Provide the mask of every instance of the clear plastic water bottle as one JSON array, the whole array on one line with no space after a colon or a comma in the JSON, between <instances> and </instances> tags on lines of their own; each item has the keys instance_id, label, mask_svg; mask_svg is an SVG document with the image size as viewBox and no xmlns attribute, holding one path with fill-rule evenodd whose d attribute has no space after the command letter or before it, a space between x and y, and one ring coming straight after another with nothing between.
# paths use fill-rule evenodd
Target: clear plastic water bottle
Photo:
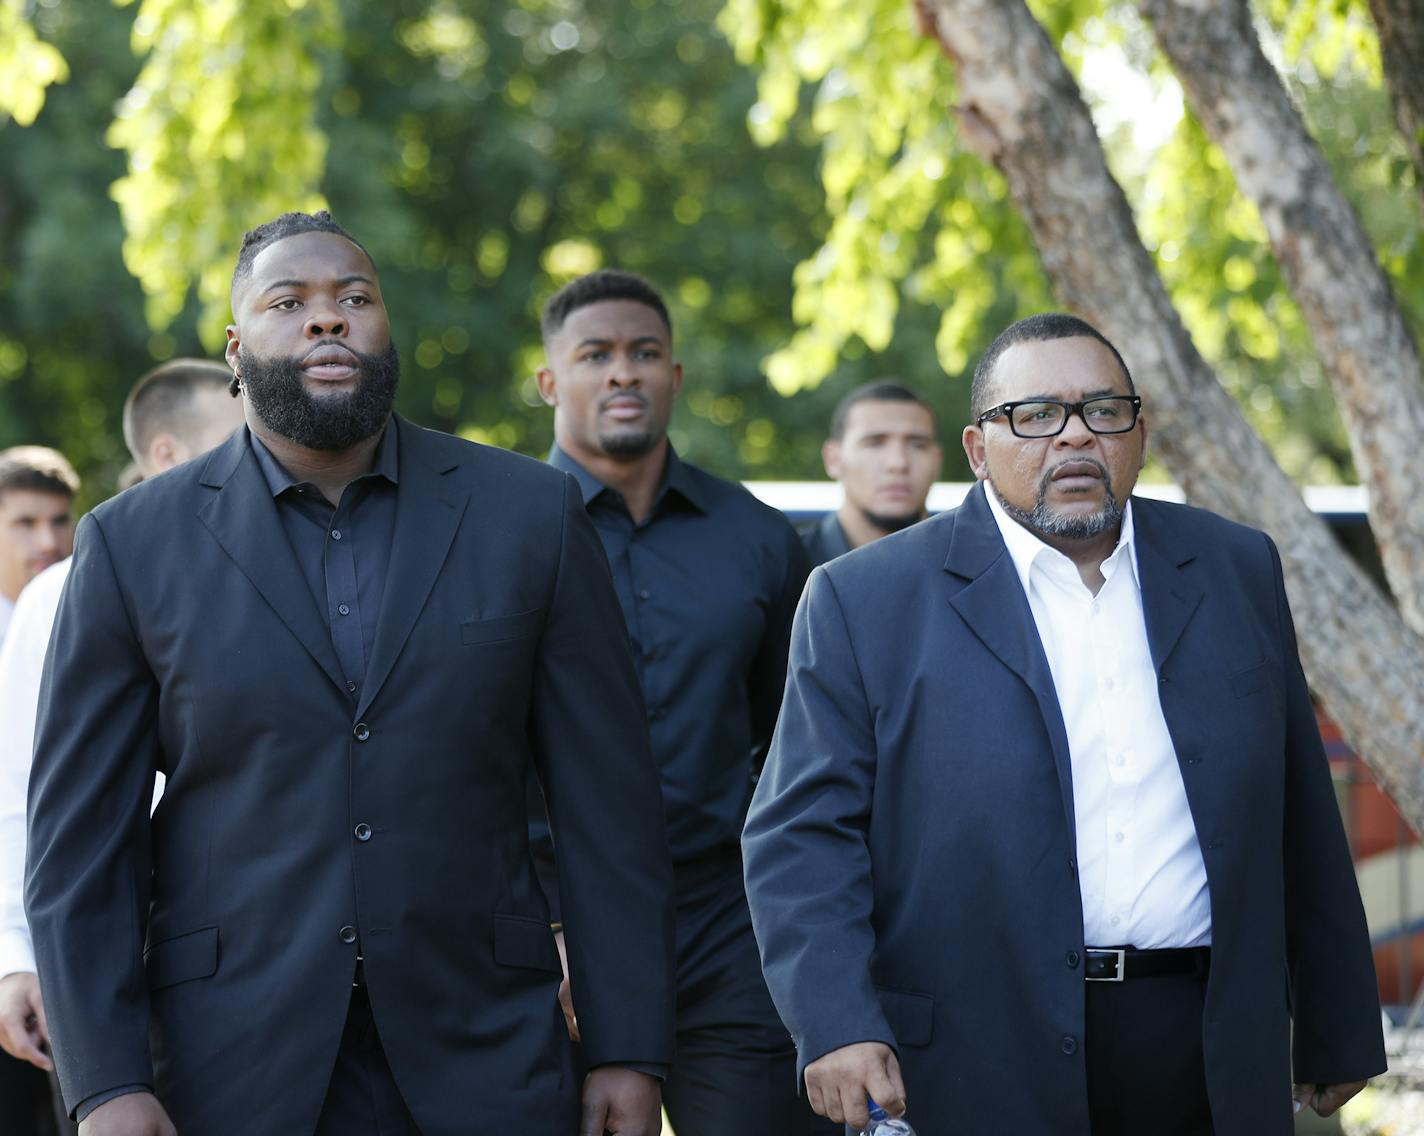
<instances>
[{"instance_id":1,"label":"clear plastic water bottle","mask_svg":"<svg viewBox=\"0 0 1424 1136\"><path fill-rule=\"evenodd\" d=\"M868 1101L870 1112L870 1123L860 1136L915 1136L914 1130L904 1118L892 1118L872 1099Z\"/></svg>"}]
</instances>

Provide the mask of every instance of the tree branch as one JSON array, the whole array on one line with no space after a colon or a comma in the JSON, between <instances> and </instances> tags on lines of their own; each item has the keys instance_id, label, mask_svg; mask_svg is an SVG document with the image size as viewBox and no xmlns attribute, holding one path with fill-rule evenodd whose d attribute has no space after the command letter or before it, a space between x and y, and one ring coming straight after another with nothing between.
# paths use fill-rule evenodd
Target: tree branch
<instances>
[{"instance_id":1,"label":"tree branch","mask_svg":"<svg viewBox=\"0 0 1424 1136\"><path fill-rule=\"evenodd\" d=\"M1275 255L1333 385L1359 475L1369 491L1370 518L1388 580L1408 625L1424 632L1424 512L1417 504L1424 478L1424 391L1418 350L1360 220L1339 189L1325 159L1261 49L1245 0L1139 0L1206 131L1227 157L1241 191L1257 205Z\"/></svg>"}]
</instances>

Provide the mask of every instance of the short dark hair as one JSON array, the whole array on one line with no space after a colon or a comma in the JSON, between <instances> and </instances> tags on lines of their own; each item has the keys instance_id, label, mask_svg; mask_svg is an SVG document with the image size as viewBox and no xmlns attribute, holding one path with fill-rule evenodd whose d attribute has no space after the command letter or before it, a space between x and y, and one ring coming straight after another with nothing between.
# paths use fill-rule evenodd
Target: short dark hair
<instances>
[{"instance_id":1,"label":"short dark hair","mask_svg":"<svg viewBox=\"0 0 1424 1136\"><path fill-rule=\"evenodd\" d=\"M628 300L641 303L658 313L668 330L669 340L672 336L672 325L667 307L661 295L646 279L633 273L614 269L602 269L577 278L556 291L543 306L541 322L542 335L546 342L559 331L572 313L581 308L597 302L612 300Z\"/></svg>"},{"instance_id":2,"label":"short dark hair","mask_svg":"<svg viewBox=\"0 0 1424 1136\"><path fill-rule=\"evenodd\" d=\"M226 365L207 360L181 358L169 361L143 375L136 383L125 400L122 415L122 430L125 442L135 461L139 461L156 435L165 430L181 435L187 433L194 424L193 398L203 389L224 390L228 388L233 374Z\"/></svg>"},{"instance_id":3,"label":"short dark hair","mask_svg":"<svg viewBox=\"0 0 1424 1136\"><path fill-rule=\"evenodd\" d=\"M925 409L937 426L937 416L932 406L917 392L897 379L882 378L857 387L844 396L837 405L832 415L829 430L829 437L836 441L843 437L850 411L856 404L867 401L892 401L913 403Z\"/></svg>"},{"instance_id":4,"label":"short dark hair","mask_svg":"<svg viewBox=\"0 0 1424 1136\"><path fill-rule=\"evenodd\" d=\"M1135 394L1135 385L1127 365L1114 345L1101 332L1085 321L1068 313L1051 312L1036 314L1017 321L998 335L977 363L972 380L970 407L972 421L977 423L980 416L988 409L992 386L992 372L1000 356L1010 347L1018 343L1080 337L1094 338L1109 349L1118 363L1127 382L1129 392Z\"/></svg>"},{"instance_id":5,"label":"short dark hair","mask_svg":"<svg viewBox=\"0 0 1424 1136\"><path fill-rule=\"evenodd\" d=\"M287 212L244 233L232 279L232 290L235 292L240 281L250 275L255 257L268 246L286 238L311 232L331 233L343 237L361 250L374 265L374 260L362 244L344 228L334 220L328 211L324 210L311 214L300 212Z\"/></svg>"},{"instance_id":6,"label":"short dark hair","mask_svg":"<svg viewBox=\"0 0 1424 1136\"><path fill-rule=\"evenodd\" d=\"M64 456L54 449L36 445L19 445L0 452L0 497L11 490L25 490L64 496L72 499L79 491L80 479L72 466Z\"/></svg>"}]
</instances>

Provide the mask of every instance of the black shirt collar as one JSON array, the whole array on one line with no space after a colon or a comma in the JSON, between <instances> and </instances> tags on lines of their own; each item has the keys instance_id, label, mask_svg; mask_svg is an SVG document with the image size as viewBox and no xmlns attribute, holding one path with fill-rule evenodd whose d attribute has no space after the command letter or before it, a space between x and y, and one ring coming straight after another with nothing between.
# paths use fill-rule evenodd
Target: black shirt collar
<instances>
[{"instance_id":1,"label":"black shirt collar","mask_svg":"<svg viewBox=\"0 0 1424 1136\"><path fill-rule=\"evenodd\" d=\"M656 500L660 503L667 493L675 493L700 512L708 512L704 494L691 469L683 463L669 442L667 449L667 460L662 483ZM555 443L551 449L548 459L549 464L572 475L579 484L584 504L588 505L604 491L615 492L583 467Z\"/></svg>"},{"instance_id":2,"label":"black shirt collar","mask_svg":"<svg viewBox=\"0 0 1424 1136\"><path fill-rule=\"evenodd\" d=\"M249 431L251 447L272 496L276 498L299 484L257 436ZM388 423L375 453L372 469L361 477L379 476L394 485L398 483L398 435L393 417Z\"/></svg>"}]
</instances>

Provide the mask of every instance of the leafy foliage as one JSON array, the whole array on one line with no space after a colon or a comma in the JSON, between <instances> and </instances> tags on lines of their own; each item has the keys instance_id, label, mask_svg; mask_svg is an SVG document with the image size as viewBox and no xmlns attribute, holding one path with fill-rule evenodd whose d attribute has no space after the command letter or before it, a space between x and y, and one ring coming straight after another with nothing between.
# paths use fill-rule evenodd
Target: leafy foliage
<instances>
[{"instance_id":1,"label":"leafy foliage","mask_svg":"<svg viewBox=\"0 0 1424 1136\"><path fill-rule=\"evenodd\" d=\"M91 497L105 494L124 461L117 412L130 381L160 359L221 350L228 278L241 232L280 211L326 204L369 246L379 264L405 369L399 407L414 420L539 455L550 444L552 415L537 399L538 305L563 280L602 264L642 271L668 294L688 379L673 438L684 454L730 477L815 477L829 409L851 385L890 373L923 387L946 425L949 477L968 475L951 437L967 406L968 372L980 348L1010 319L1054 303L1000 177L961 146L951 65L917 30L905 0L365 0L0 1L0 128L0 444L30 439L61 445L89 476ZM1130 6L1106 0L1035 4L1087 89L1116 168L1189 325L1291 470L1317 481L1349 476L1349 458L1327 389L1247 203L1173 92L1175 83ZM1260 25L1406 298L1424 287L1409 164L1392 132L1364 0L1263 1ZM1141 103L1159 111L1151 136L1121 107Z\"/></svg>"},{"instance_id":2,"label":"leafy foliage","mask_svg":"<svg viewBox=\"0 0 1424 1136\"><path fill-rule=\"evenodd\" d=\"M66 81L69 76L68 66L58 50L39 39L23 14L23 0L0 0L0 123L8 116L24 127L31 124L43 106L46 90L52 84Z\"/></svg>"}]
</instances>

